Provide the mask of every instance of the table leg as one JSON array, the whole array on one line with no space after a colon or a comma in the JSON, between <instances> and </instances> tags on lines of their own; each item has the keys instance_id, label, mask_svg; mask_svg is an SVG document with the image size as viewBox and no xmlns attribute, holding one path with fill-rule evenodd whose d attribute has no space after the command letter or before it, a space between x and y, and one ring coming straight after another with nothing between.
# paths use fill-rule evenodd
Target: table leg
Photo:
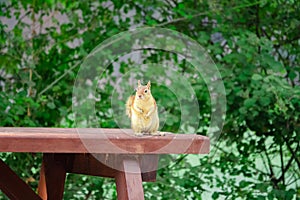
<instances>
[{"instance_id":1,"label":"table leg","mask_svg":"<svg viewBox=\"0 0 300 200\"><path fill-rule=\"evenodd\" d=\"M138 161L137 160L129 159L125 159L121 161L122 168L123 166L123 171L119 171L115 177L116 181L118 200L142 200L144 199L144 195L142 183L142 179L140 165Z\"/></svg>"},{"instance_id":2,"label":"table leg","mask_svg":"<svg viewBox=\"0 0 300 200\"><path fill-rule=\"evenodd\" d=\"M71 173L84 174L98 176L115 178L117 187L118 199L128 199L126 200L136 199L140 200L144 199L144 195L142 181L156 181L156 171L158 163L158 155L117 155L113 154L109 155L105 155L99 154L96 159L92 154L44 154L38 191L39 195L44 199L62 199L63 195L66 172ZM104 164L98 160L104 161L106 157L108 163ZM109 166L105 165L109 163Z\"/></svg>"},{"instance_id":3,"label":"table leg","mask_svg":"<svg viewBox=\"0 0 300 200\"><path fill-rule=\"evenodd\" d=\"M39 184L38 189L39 194L43 199L52 200L59 200L63 199L64 187L66 175L65 165L64 161L64 157L62 155L62 160L58 159L61 157L54 155L56 154L44 154L43 157L43 161L41 171Z\"/></svg>"},{"instance_id":4,"label":"table leg","mask_svg":"<svg viewBox=\"0 0 300 200\"><path fill-rule=\"evenodd\" d=\"M0 181L0 189L12 200L19 200L26 199L37 200L41 200L41 199L21 178L19 178L17 174L13 171L0 159L0 174L1 172Z\"/></svg>"},{"instance_id":5,"label":"table leg","mask_svg":"<svg viewBox=\"0 0 300 200\"><path fill-rule=\"evenodd\" d=\"M142 180L144 181L151 182L155 182L156 180L156 176L158 165L159 159L159 155L149 154L147 155L142 155L139 157L141 169L142 175Z\"/></svg>"},{"instance_id":6,"label":"table leg","mask_svg":"<svg viewBox=\"0 0 300 200\"><path fill-rule=\"evenodd\" d=\"M40 173L40 177L38 187L38 193L41 198L45 200L47 199L47 192L46 185L45 174L44 163L43 161L41 166Z\"/></svg>"}]
</instances>

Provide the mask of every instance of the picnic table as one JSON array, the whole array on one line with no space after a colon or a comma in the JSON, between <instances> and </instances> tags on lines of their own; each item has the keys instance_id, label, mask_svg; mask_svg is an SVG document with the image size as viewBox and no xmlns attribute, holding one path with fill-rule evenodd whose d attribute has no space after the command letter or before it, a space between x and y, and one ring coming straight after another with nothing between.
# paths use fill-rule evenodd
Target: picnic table
<instances>
[{"instance_id":1,"label":"picnic table","mask_svg":"<svg viewBox=\"0 0 300 200\"><path fill-rule=\"evenodd\" d=\"M22 199L41 200L39 199L58 200L63 199L64 187L66 173L74 173L113 178L115 179L118 199L144 199L144 195L142 181L155 181L157 168L160 154L205 154L209 153L210 143L209 138L204 136L192 134L177 134L165 133L165 136L146 136L138 137L134 136L132 132L119 129L91 128L82 129L74 128L26 128L4 127L0 129L0 152L22 152L43 153L43 159L40 171L40 177L37 194L0 159L0 189L11 199Z\"/></svg>"}]
</instances>

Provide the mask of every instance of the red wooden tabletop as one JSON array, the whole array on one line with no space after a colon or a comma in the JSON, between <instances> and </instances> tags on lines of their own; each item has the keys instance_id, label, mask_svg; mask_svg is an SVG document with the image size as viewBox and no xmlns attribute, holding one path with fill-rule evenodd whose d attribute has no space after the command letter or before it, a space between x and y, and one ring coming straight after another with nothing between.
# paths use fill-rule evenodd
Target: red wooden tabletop
<instances>
[{"instance_id":1,"label":"red wooden tabletop","mask_svg":"<svg viewBox=\"0 0 300 200\"><path fill-rule=\"evenodd\" d=\"M140 137L134 136L131 130L113 129L91 128L82 129L76 128L30 128L0 127L0 152L36 152L69 153L106 153L129 154L205 154L209 153L210 141L208 137L192 134L175 134L164 132L166 136L144 136Z\"/></svg>"}]
</instances>

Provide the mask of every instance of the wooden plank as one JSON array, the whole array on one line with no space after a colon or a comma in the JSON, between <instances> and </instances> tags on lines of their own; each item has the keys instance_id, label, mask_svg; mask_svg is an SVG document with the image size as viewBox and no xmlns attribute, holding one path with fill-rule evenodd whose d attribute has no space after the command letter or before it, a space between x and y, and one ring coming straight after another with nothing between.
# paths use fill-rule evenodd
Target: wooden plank
<instances>
[{"instance_id":1,"label":"wooden plank","mask_svg":"<svg viewBox=\"0 0 300 200\"><path fill-rule=\"evenodd\" d=\"M139 157L140 167L141 165L142 179L143 181L152 182L156 181L156 177L159 159L159 155L155 154L147 154Z\"/></svg>"},{"instance_id":2,"label":"wooden plank","mask_svg":"<svg viewBox=\"0 0 300 200\"><path fill-rule=\"evenodd\" d=\"M72 165L68 165L66 169L68 173L82 174L96 176L107 177L112 178L116 176L117 170L114 169L108 166L101 162L97 159L91 154L70 154L68 155L73 157L73 161ZM98 156L100 156L104 157L107 155L103 154L102 154Z\"/></svg>"},{"instance_id":3,"label":"wooden plank","mask_svg":"<svg viewBox=\"0 0 300 200\"><path fill-rule=\"evenodd\" d=\"M62 128L0 128L0 152L18 152L71 153L101 153L124 154L205 154L209 153L210 142L208 137L192 134L177 134L165 133L165 136L148 136L138 137L134 136L131 130L113 129L100 129L94 128L84 129Z\"/></svg>"},{"instance_id":4,"label":"wooden plank","mask_svg":"<svg viewBox=\"0 0 300 200\"><path fill-rule=\"evenodd\" d=\"M40 177L38 185L38 194L42 199L46 200L47 198L47 190L46 186L45 173L44 163L43 161L41 166L40 173Z\"/></svg>"},{"instance_id":5,"label":"wooden plank","mask_svg":"<svg viewBox=\"0 0 300 200\"><path fill-rule=\"evenodd\" d=\"M65 164L66 164L65 155L48 154L44 154L43 157L43 161L40 179L38 189L39 187L39 195L43 197L43 199L52 200L59 200L63 199L64 187L66 175Z\"/></svg>"},{"instance_id":6,"label":"wooden plank","mask_svg":"<svg viewBox=\"0 0 300 200\"><path fill-rule=\"evenodd\" d=\"M126 159L125 158L122 162L123 171L119 171L117 175L116 176L116 180L117 192L118 200L143 200L144 198L144 194L143 190L141 172L138 160Z\"/></svg>"},{"instance_id":7,"label":"wooden plank","mask_svg":"<svg viewBox=\"0 0 300 200\"><path fill-rule=\"evenodd\" d=\"M37 200L41 200L41 199L24 181L18 177L18 175L13 172L0 158L0 174L1 172L0 181L0 189L12 200L21 200L26 199Z\"/></svg>"},{"instance_id":8,"label":"wooden plank","mask_svg":"<svg viewBox=\"0 0 300 200\"><path fill-rule=\"evenodd\" d=\"M66 165L66 171L69 173L82 174L96 176L106 177L110 178L114 178L120 169L122 160L126 158L134 157L134 155L128 156L129 155L104 154L66 154L66 159L73 159L72 164ZM142 175L142 180L147 182L156 180L156 171L158 164L158 155L136 155L136 157L140 163Z\"/></svg>"}]
</instances>

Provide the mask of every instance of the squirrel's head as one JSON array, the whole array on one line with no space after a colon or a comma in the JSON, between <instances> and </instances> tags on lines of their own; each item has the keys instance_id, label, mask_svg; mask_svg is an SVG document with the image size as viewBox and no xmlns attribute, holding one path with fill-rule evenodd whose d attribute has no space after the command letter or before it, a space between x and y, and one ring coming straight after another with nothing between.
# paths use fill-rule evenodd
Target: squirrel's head
<instances>
[{"instance_id":1,"label":"squirrel's head","mask_svg":"<svg viewBox=\"0 0 300 200\"><path fill-rule=\"evenodd\" d=\"M139 100L146 100L150 98L151 97L152 97L150 88L151 86L151 82L149 81L146 86L141 85L141 83L139 79L138 82L138 87L136 89L136 98Z\"/></svg>"}]
</instances>

